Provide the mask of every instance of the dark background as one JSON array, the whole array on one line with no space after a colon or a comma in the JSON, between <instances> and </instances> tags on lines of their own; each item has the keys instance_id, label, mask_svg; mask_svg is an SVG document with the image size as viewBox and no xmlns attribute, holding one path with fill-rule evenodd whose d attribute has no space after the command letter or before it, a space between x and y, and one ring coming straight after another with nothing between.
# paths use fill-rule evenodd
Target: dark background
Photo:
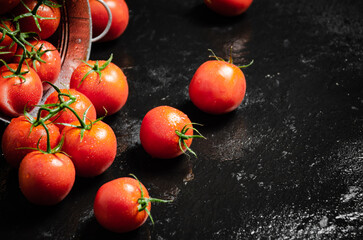
<instances>
[{"instance_id":1,"label":"dark background","mask_svg":"<svg viewBox=\"0 0 363 240\"><path fill-rule=\"evenodd\" d=\"M115 131L118 142L117 156L111 168L102 175L91 179L77 178L73 189L64 201L54 207L39 207L28 203L19 190L16 171L11 169L2 158L0 162L0 239L184 239L338 239L362 239L363 235L363 113L363 65L363 2L354 0L321 0L309 1L287 0L255 0L246 13L238 17L228 18L218 16L207 9L201 0L172 1L168 0L129 0L130 20L127 31L114 42L92 44L91 59L107 59L112 52L115 63L122 68L128 79L130 91L127 103L121 111L105 120ZM140 229L127 234L114 234L103 229L95 220L92 208L94 198L99 186L108 181L129 174L136 174L155 198L175 199L172 204L157 204L152 206L152 215L156 222L153 227L149 219ZM242 105L230 114L215 116L202 113L189 101L188 86L195 71L209 56L208 48L213 49L218 56L227 58L232 45L234 62L241 65L254 61L252 66L244 70L247 83L247 93ZM142 149L139 139L139 129L143 117L150 109L160 105L168 105L184 111L193 122L205 124L198 128L207 140L195 139L191 147L198 154L198 158L184 156L166 161L151 159ZM2 133L7 125L3 122L0 129Z\"/></svg>"}]
</instances>

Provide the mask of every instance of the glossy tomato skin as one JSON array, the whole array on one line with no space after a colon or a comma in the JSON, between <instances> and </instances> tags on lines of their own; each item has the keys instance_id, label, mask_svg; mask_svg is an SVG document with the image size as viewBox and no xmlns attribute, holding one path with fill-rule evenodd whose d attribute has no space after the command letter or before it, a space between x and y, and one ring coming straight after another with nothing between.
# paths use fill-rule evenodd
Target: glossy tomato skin
<instances>
[{"instance_id":1,"label":"glossy tomato skin","mask_svg":"<svg viewBox=\"0 0 363 240\"><path fill-rule=\"evenodd\" d=\"M103 227L111 231L119 233L129 232L138 228L147 220L148 216L147 211L138 211L138 200L141 196L140 186L138 181L132 178L126 177L119 178L106 183L100 187L96 195L94 203L94 213L97 220ZM143 193L145 198L150 198L147 190L143 184L141 184ZM149 202L147 208L150 213L151 205Z\"/></svg>"},{"instance_id":2,"label":"glossy tomato skin","mask_svg":"<svg viewBox=\"0 0 363 240\"><path fill-rule=\"evenodd\" d=\"M3 134L2 139L2 149L5 159L12 167L17 168L19 167L21 161L26 155L35 150L27 149L18 149L23 147L32 148L38 148L44 151L47 149L47 135L44 127L40 125L36 127L32 127L32 124L23 116L12 119L10 123L6 128ZM58 145L60 138L60 133L58 128L53 124L48 122L47 125L49 131L50 137L50 143L51 149Z\"/></svg>"},{"instance_id":3,"label":"glossy tomato skin","mask_svg":"<svg viewBox=\"0 0 363 240\"><path fill-rule=\"evenodd\" d=\"M20 0L0 0L0 7L1 5L0 11L0 15L2 15L9 12L10 11L20 3Z\"/></svg>"},{"instance_id":4,"label":"glossy tomato skin","mask_svg":"<svg viewBox=\"0 0 363 240\"><path fill-rule=\"evenodd\" d=\"M31 111L35 106L41 99L43 95L43 89L41 81L39 77L35 71L31 68L29 68L23 64L21 72L30 71L23 75L25 81L17 76L9 78L3 78L13 74L5 65L0 68L0 111L6 115L11 117L15 117L19 116L23 114L25 107L27 111ZM13 69L17 69L18 64L7 64Z\"/></svg>"},{"instance_id":5,"label":"glossy tomato skin","mask_svg":"<svg viewBox=\"0 0 363 240\"><path fill-rule=\"evenodd\" d=\"M184 126L191 123L191 122L187 115L179 110L169 106L160 106L150 110L144 117L141 125L140 132L140 140L143 147L148 154L155 158L166 159L175 158L183 153L179 146L179 137L176 133L175 130L181 131ZM192 138L185 140L185 142L189 148L192 142ZM194 130L190 129L184 134L189 135L193 135L193 131ZM188 125L188 127L192 127L192 125Z\"/></svg>"},{"instance_id":6,"label":"glossy tomato skin","mask_svg":"<svg viewBox=\"0 0 363 240\"><path fill-rule=\"evenodd\" d=\"M121 36L126 29L129 21L129 10L127 5L124 0L104 0L110 9L112 14L112 21L110 29L106 35L100 40L101 42L110 41L116 39ZM103 31L106 28L108 20L108 16L107 12L105 8L102 4L95 0L89 0L91 12L92 22L93 37L99 36Z\"/></svg>"},{"instance_id":7,"label":"glossy tomato skin","mask_svg":"<svg viewBox=\"0 0 363 240\"><path fill-rule=\"evenodd\" d=\"M70 87L86 95L91 100L95 107L98 116L104 116L106 113L104 109L107 109L107 115L112 115L121 109L126 103L128 96L128 85L126 77L121 69L117 65L110 63L105 69L101 71L101 79L98 73L94 72L90 73L82 82L82 78L92 69L84 63L82 63L76 68L71 77L70 83ZM88 64L94 65L96 61L88 61ZM99 61L99 66L103 65L106 61Z\"/></svg>"},{"instance_id":8,"label":"glossy tomato skin","mask_svg":"<svg viewBox=\"0 0 363 240\"><path fill-rule=\"evenodd\" d=\"M39 24L41 29L41 32L37 27L33 17L32 16L23 18L20 19L20 27L22 32L34 32L38 33L40 38L44 40L48 38L53 35L59 26L61 17L60 8L50 7L44 4L42 4L37 11L37 15L46 18L53 18L51 19L38 19ZM24 14L29 12L23 4L19 4L14 10L16 15ZM36 0L23 0L24 4L31 10L34 9L38 1ZM54 0L50 0L55 3L58 4L58 2Z\"/></svg>"},{"instance_id":9,"label":"glossy tomato skin","mask_svg":"<svg viewBox=\"0 0 363 240\"><path fill-rule=\"evenodd\" d=\"M243 13L249 8L253 1L254 0L204 0L205 4L212 10L217 13L226 16L235 16L239 15Z\"/></svg>"},{"instance_id":10,"label":"glossy tomato skin","mask_svg":"<svg viewBox=\"0 0 363 240\"><path fill-rule=\"evenodd\" d=\"M4 39L0 42L0 47L5 47L2 49L0 49L1 52L9 52L5 54L0 54L0 59L4 60L5 62L10 63L11 60L15 53L17 49L17 45L15 42L13 45L13 41L7 34ZM3 23L0 22L0 27L7 28L11 31L14 31L15 29L12 23L8 20L3 20ZM3 35L2 31L0 31L0 39L2 39ZM0 7L1 10L3 8L1 7Z\"/></svg>"},{"instance_id":11,"label":"glossy tomato skin","mask_svg":"<svg viewBox=\"0 0 363 240\"><path fill-rule=\"evenodd\" d=\"M230 63L222 61L212 60L204 63L197 69L189 85L189 95L192 102L201 110L207 113L214 114L222 114L230 112L236 109L240 105L244 98L246 90L246 84L245 77L240 68Z\"/></svg>"},{"instance_id":12,"label":"glossy tomato skin","mask_svg":"<svg viewBox=\"0 0 363 240\"><path fill-rule=\"evenodd\" d=\"M61 58L59 53L57 49L50 42L43 40L35 41L37 40L32 40L28 42L35 47L35 52L40 48L42 53L41 59L45 61L45 63L37 61L33 61L33 59L28 59L26 60L30 67L32 67L37 73L41 80L43 84L43 91L47 90L51 87L46 81L54 84L58 78L61 68ZM12 59L16 62L20 62L20 57L23 53L23 49L19 47L15 54L16 56ZM28 51L32 51L32 47L26 44L26 48Z\"/></svg>"},{"instance_id":13,"label":"glossy tomato skin","mask_svg":"<svg viewBox=\"0 0 363 240\"><path fill-rule=\"evenodd\" d=\"M75 170L72 161L66 155L61 153L49 154L45 154L38 151L33 151L25 156L20 165L19 170L19 185L22 192L27 199L31 202L38 205L55 205L64 199L72 189L75 179Z\"/></svg>"},{"instance_id":14,"label":"glossy tomato skin","mask_svg":"<svg viewBox=\"0 0 363 240\"><path fill-rule=\"evenodd\" d=\"M99 121L91 125L93 127L89 130L85 130L83 138L81 141L81 131L80 129L67 126L63 129L62 134L64 137L64 143L62 149L65 152L70 156L75 166L77 175L83 177L93 177L101 174L108 169L115 159L117 150L117 139L111 127L102 121ZM78 122L74 122L74 124L78 124Z\"/></svg>"},{"instance_id":15,"label":"glossy tomato skin","mask_svg":"<svg viewBox=\"0 0 363 240\"><path fill-rule=\"evenodd\" d=\"M87 117L91 120L96 120L96 110L93 105L91 101L83 94L74 89L59 89L63 93L74 95L76 97L76 101L69 106L74 109L77 114L82 118L85 111L89 108L87 113ZM61 132L64 127L65 126L58 123L69 123L73 122L77 120L76 116L68 109L64 109L64 110L60 112L56 115L51 118L50 120L55 123L56 127L57 126ZM49 95L44 104L53 104L59 102L58 98L58 94L55 90L53 93ZM44 117L49 113L43 110L41 116ZM69 100L68 96L63 98L65 101Z\"/></svg>"}]
</instances>

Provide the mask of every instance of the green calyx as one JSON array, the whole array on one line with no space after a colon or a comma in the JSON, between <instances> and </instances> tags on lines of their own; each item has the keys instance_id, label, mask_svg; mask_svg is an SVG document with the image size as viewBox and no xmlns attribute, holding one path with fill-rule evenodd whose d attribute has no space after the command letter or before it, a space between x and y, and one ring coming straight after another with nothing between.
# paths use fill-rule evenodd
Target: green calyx
<instances>
[{"instance_id":1,"label":"green calyx","mask_svg":"<svg viewBox=\"0 0 363 240\"><path fill-rule=\"evenodd\" d=\"M41 31L42 30L39 23L39 20L50 20L55 19L57 18L47 17L43 17L37 14L37 12L39 8L41 5L45 5L52 8L60 8L62 5L56 3L49 0L38 0L37 4L36 5L32 11L22 0L21 3L25 8L26 8L28 12L15 17L13 20L17 23L20 19L28 17L32 17L39 31Z\"/></svg>"},{"instance_id":2,"label":"green calyx","mask_svg":"<svg viewBox=\"0 0 363 240\"><path fill-rule=\"evenodd\" d=\"M144 194L141 183L135 175L130 173L129 175L131 176L138 181L139 186L141 194L141 196L138 200L139 205L138 206L138 210L139 212L143 211L147 211L146 212L150 218L151 221L154 226L154 221L149 210L147 208L148 204L152 202L165 203L169 203L173 201L171 200L163 200L161 199L144 197Z\"/></svg>"},{"instance_id":3,"label":"green calyx","mask_svg":"<svg viewBox=\"0 0 363 240\"><path fill-rule=\"evenodd\" d=\"M100 67L98 59L93 66L85 61L82 62L87 65L87 66L91 68L82 78L79 84L78 85L79 88L80 86L83 82L91 73L96 72L98 74L99 78L99 82L101 82L102 71L110 64L113 58L113 54L111 54L109 59L103 64Z\"/></svg>"},{"instance_id":4,"label":"green calyx","mask_svg":"<svg viewBox=\"0 0 363 240\"><path fill-rule=\"evenodd\" d=\"M216 55L213 50L209 49L208 50L213 54L208 57L212 57L219 61L227 62L222 58L217 56ZM254 60L251 61L251 62L245 65L236 66L239 68L246 68L250 66L254 63ZM232 46L230 49L230 53L228 63L233 64L232 51Z\"/></svg>"},{"instance_id":5,"label":"green calyx","mask_svg":"<svg viewBox=\"0 0 363 240\"><path fill-rule=\"evenodd\" d=\"M178 135L179 139L178 143L179 145L180 150L184 153L187 154L187 151L194 155L196 157L197 157L196 153L187 145L186 141L193 138L200 138L207 139L202 135L201 135L199 131L193 127L193 124L202 126L201 124L195 123L189 123L183 126L183 128L179 131L180 130L175 130L175 133ZM195 135L186 135L186 133L191 129L198 133ZM189 126L190 125L192 126Z\"/></svg>"}]
</instances>

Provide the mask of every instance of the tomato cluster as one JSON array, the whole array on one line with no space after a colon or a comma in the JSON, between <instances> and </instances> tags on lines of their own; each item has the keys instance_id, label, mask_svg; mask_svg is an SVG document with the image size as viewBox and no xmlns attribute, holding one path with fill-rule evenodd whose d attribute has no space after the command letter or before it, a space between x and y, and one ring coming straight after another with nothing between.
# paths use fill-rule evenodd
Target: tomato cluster
<instances>
[{"instance_id":1,"label":"tomato cluster","mask_svg":"<svg viewBox=\"0 0 363 240\"><path fill-rule=\"evenodd\" d=\"M5 10L10 18L0 18L0 58L3 65L0 69L0 111L13 118L2 136L2 150L9 165L18 169L19 184L21 191L30 202L41 205L54 205L63 200L71 190L77 177L95 177L105 172L112 164L116 156L117 146L117 138L111 127L102 121L105 116L115 114L125 105L129 93L128 82L122 70L112 62L112 55L108 60L84 61L74 71L70 79L70 89L59 89L54 84L58 77L61 66L59 52L47 39L55 33L60 21L60 5L54 0L25 0L21 1L10 1ZM144 185L133 174L133 178L127 177L119 178L106 183L98 189L93 206L96 219L105 228L115 232L128 232L140 227L150 215L151 202L169 202L150 197ZM228 62L213 53L214 60L204 62L196 71L189 85L189 98L197 108L209 114L224 114L235 110L243 101L246 90L246 80L241 68L249 66L237 66L233 64L231 55ZM147 112L143 118L140 129L140 141L144 151L154 158L165 159L175 158L184 153L197 155L190 147L194 138L204 138L195 127L198 123L193 123L185 113L173 107L164 105L155 107ZM110 31L101 41L107 41L115 39L123 33L129 21L128 9L124 0L104 0L111 10L113 18ZM238 15L245 11L253 1L229 1L205 0L207 6L224 15ZM101 33L107 23L105 9L97 0L90 0L93 27L95 35ZM47 97L44 104L40 105L35 117L28 113L39 103L44 91L53 86L55 91Z\"/></svg>"},{"instance_id":2,"label":"tomato cluster","mask_svg":"<svg viewBox=\"0 0 363 240\"><path fill-rule=\"evenodd\" d=\"M0 83L1 87L0 108L0 112L10 117L16 117L22 115L24 110L29 112L42 100L43 92L51 86L47 82L55 83L59 75L61 68L61 60L59 52L51 42L47 41L56 31L60 23L61 15L60 9L61 5L55 0L25 0L21 1L6 1L4 11L2 3L2 14L0 17L0 62Z\"/></svg>"}]
</instances>

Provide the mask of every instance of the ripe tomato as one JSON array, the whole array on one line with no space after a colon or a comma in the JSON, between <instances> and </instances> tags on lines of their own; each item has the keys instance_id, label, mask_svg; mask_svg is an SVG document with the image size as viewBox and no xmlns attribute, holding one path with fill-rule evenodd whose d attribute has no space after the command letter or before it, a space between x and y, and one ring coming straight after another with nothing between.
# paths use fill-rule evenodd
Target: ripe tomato
<instances>
[{"instance_id":1,"label":"ripe tomato","mask_svg":"<svg viewBox=\"0 0 363 240\"><path fill-rule=\"evenodd\" d=\"M20 165L19 170L19 185L22 192L27 199L34 204L43 205L53 205L58 203L64 199L68 194L73 186L75 179L75 170L72 161L66 155L61 153L47 154L37 151L33 151L25 156Z\"/></svg>"},{"instance_id":2,"label":"ripe tomato","mask_svg":"<svg viewBox=\"0 0 363 240\"><path fill-rule=\"evenodd\" d=\"M25 109L30 112L41 99L43 94L43 89L41 81L39 77L35 71L31 68L29 68L24 64L21 69L21 73L22 72L30 71L22 76L26 79L24 80L17 76L6 78L5 77L14 74L5 66L0 67L0 111L8 116L12 117L16 117L22 115ZM13 69L17 69L19 64L9 64L9 67Z\"/></svg>"},{"instance_id":3,"label":"ripe tomato","mask_svg":"<svg viewBox=\"0 0 363 240\"><path fill-rule=\"evenodd\" d=\"M68 106L74 109L77 114L82 118L85 111L89 108L87 113L87 117L91 120L96 120L96 110L93 105L91 101L83 94L73 89L60 89L61 92L66 94L70 93L76 97L76 101ZM77 120L76 116L68 109L64 109L64 110L60 112L56 115L49 119L56 124L61 132L64 126L57 123L69 123L73 122ZM50 104L59 103L58 94L55 90L46 100L44 104ZM42 111L41 116L44 117L49 113L46 111ZM70 99L65 95L63 98L66 101Z\"/></svg>"},{"instance_id":4,"label":"ripe tomato","mask_svg":"<svg viewBox=\"0 0 363 240\"><path fill-rule=\"evenodd\" d=\"M129 10L127 5L124 0L103 0L108 6L111 10L112 18L111 26L108 32L100 41L110 41L115 39L119 37L125 30L128 24L129 18ZM106 27L108 20L108 15L106 10L104 6L99 2L95 0L89 0L91 12L92 22L92 29L93 37L99 36L103 31Z\"/></svg>"},{"instance_id":5,"label":"ripe tomato","mask_svg":"<svg viewBox=\"0 0 363 240\"><path fill-rule=\"evenodd\" d=\"M27 149L18 149L23 147L32 148L37 148L37 144L40 150L47 151L47 135L44 127L40 125L36 127L32 127L32 124L23 116L12 119L10 123L6 128L3 134L2 139L2 150L6 161L14 168L18 168L21 161L26 155L35 150ZM52 149L59 143L60 137L60 133L58 128L53 124L48 122L47 125L50 135L50 145Z\"/></svg>"},{"instance_id":6,"label":"ripe tomato","mask_svg":"<svg viewBox=\"0 0 363 240\"><path fill-rule=\"evenodd\" d=\"M207 7L219 14L226 16L236 16L241 14L247 10L250 6L253 0L204 0L205 3Z\"/></svg>"},{"instance_id":7,"label":"ripe tomato","mask_svg":"<svg viewBox=\"0 0 363 240\"><path fill-rule=\"evenodd\" d=\"M33 17L33 16L26 17L20 19L20 27L22 32L34 32L38 33L40 38L44 40L48 38L54 34L58 27L60 22L61 17L60 8L56 7L52 7L51 4L46 4L42 3L39 8L36 14L44 18L52 18L50 19L38 19L39 24L41 30L39 30ZM38 0L23 0L23 4L19 4L14 10L16 15L24 14L29 12L28 7L32 11L38 3ZM55 0L48 0L54 5L59 3ZM26 4L27 8L23 5Z\"/></svg>"},{"instance_id":8,"label":"ripe tomato","mask_svg":"<svg viewBox=\"0 0 363 240\"><path fill-rule=\"evenodd\" d=\"M3 53L5 54L0 54L0 59L4 60L5 62L9 63L12 58L14 55L17 49L17 45L7 34L4 39L0 42L0 53L4 52ZM8 20L3 20L1 21L0 22L0 29L3 28L7 30L14 31L15 29L11 22ZM1 40L3 36L3 32L1 31L0 31L0 38ZM2 5L0 9L2 9L3 6Z\"/></svg>"},{"instance_id":9,"label":"ripe tomato","mask_svg":"<svg viewBox=\"0 0 363 240\"><path fill-rule=\"evenodd\" d=\"M175 108L167 106L159 106L149 111L143 118L140 130L140 137L141 143L146 152L150 154L152 157L164 159L174 158L182 154L183 152L180 148L179 142L181 138L177 135L176 130L182 133L182 129L187 125L191 123L187 115ZM184 135L193 136L193 129L189 128ZM192 138L190 138L185 140L185 144L189 147L192 142ZM186 147L182 145L184 151Z\"/></svg>"},{"instance_id":10,"label":"ripe tomato","mask_svg":"<svg viewBox=\"0 0 363 240\"><path fill-rule=\"evenodd\" d=\"M246 84L245 77L241 69L233 64L224 61L212 60L204 63L197 69L189 85L189 95L192 102L201 110L207 113L214 114L222 114L233 111L235 109L240 105L245 95L246 89Z\"/></svg>"},{"instance_id":11,"label":"ripe tomato","mask_svg":"<svg viewBox=\"0 0 363 240\"><path fill-rule=\"evenodd\" d=\"M98 63L100 67L107 62L105 61L88 61L87 64L82 63L76 68L71 77L70 83L70 87L75 89L84 94L92 101L96 109L98 117L105 115L105 108L107 111L107 115L112 115L121 109L127 101L128 93L128 85L126 77L121 69L116 65L111 62L109 64L105 69L101 70L101 79L99 74L93 70L82 82L82 78L93 69L86 64L93 66Z\"/></svg>"},{"instance_id":12,"label":"ripe tomato","mask_svg":"<svg viewBox=\"0 0 363 240\"><path fill-rule=\"evenodd\" d=\"M115 134L111 127L102 121L97 122L92 124L91 129L85 130L82 140L81 137L81 133L82 129L66 126L62 132L62 136L64 136L64 143L62 149L65 152L70 156L75 166L77 175L84 177L93 177L99 175L108 169L115 159L117 148L117 142ZM79 125L78 122L73 122L74 125Z\"/></svg>"},{"instance_id":13,"label":"ripe tomato","mask_svg":"<svg viewBox=\"0 0 363 240\"><path fill-rule=\"evenodd\" d=\"M111 231L120 233L127 232L134 230L141 226L145 222L148 217L146 210L138 211L139 202L138 201L141 197L140 183L143 192L144 198L149 198L148 192L144 185L132 178L128 177L122 177L124 178L119 178L106 183L100 187L96 195L94 203L94 213L97 220L103 227ZM150 201L146 208L150 213L151 206Z\"/></svg>"},{"instance_id":14,"label":"ripe tomato","mask_svg":"<svg viewBox=\"0 0 363 240\"><path fill-rule=\"evenodd\" d=\"M0 15L4 14L8 12L18 5L20 1L21 0L0 0L0 7L1 5L0 11Z\"/></svg>"},{"instance_id":15,"label":"ripe tomato","mask_svg":"<svg viewBox=\"0 0 363 240\"><path fill-rule=\"evenodd\" d=\"M43 83L43 91L48 90L51 86L44 81L55 83L59 75L61 68L61 58L59 53L57 49L50 42L42 40L36 41L37 40L32 40L28 42L35 47L34 52L39 52L39 57L46 62L41 62L37 60L33 57L26 60L30 67L31 67L36 71L40 78ZM18 48L15 55L16 55L13 60L16 62L20 62L20 57L23 53L23 48ZM32 47L26 44L26 49L31 52L32 51Z\"/></svg>"}]
</instances>

